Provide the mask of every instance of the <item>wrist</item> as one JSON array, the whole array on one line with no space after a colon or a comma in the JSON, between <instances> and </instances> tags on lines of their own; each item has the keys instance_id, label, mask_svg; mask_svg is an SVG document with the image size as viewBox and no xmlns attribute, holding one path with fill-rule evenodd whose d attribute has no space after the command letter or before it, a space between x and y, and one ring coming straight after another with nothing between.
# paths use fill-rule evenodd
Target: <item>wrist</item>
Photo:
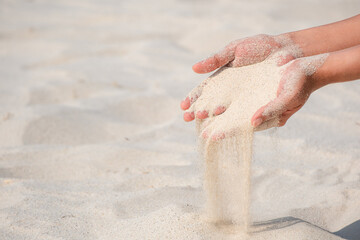
<instances>
[{"instance_id":1,"label":"wrist","mask_svg":"<svg viewBox=\"0 0 360 240\"><path fill-rule=\"evenodd\" d=\"M286 33L286 35L291 41L295 45L300 49L301 49L302 55L301 57L307 57L329 52L328 46L330 46L328 33L325 31L321 31L321 29L317 27L313 28L302 30Z\"/></svg>"},{"instance_id":2,"label":"wrist","mask_svg":"<svg viewBox=\"0 0 360 240\"><path fill-rule=\"evenodd\" d=\"M304 75L305 75L310 86L310 91L313 92L320 88L324 86L328 83L329 75L328 67L326 63L327 57L328 59L329 54L319 54L321 55L316 55L314 56L297 59L302 70Z\"/></svg>"},{"instance_id":3,"label":"wrist","mask_svg":"<svg viewBox=\"0 0 360 240\"><path fill-rule=\"evenodd\" d=\"M320 68L320 69L313 74L309 76L308 75L308 79L311 83L311 92L313 92L327 85L325 79L327 79L326 75L326 71L322 71L324 70Z\"/></svg>"},{"instance_id":4,"label":"wrist","mask_svg":"<svg viewBox=\"0 0 360 240\"><path fill-rule=\"evenodd\" d=\"M281 34L273 36L274 40L278 43L280 47L279 48L284 50L291 54L294 58L299 58L304 56L302 48L300 46L295 40L293 33L283 33L285 34Z\"/></svg>"},{"instance_id":5,"label":"wrist","mask_svg":"<svg viewBox=\"0 0 360 240\"><path fill-rule=\"evenodd\" d=\"M313 91L315 91L327 85L333 81L331 80L335 77L332 74L332 73L329 68L329 66L326 62L326 59L323 65L317 69L317 70L314 74L310 76L311 80L313 83Z\"/></svg>"},{"instance_id":6,"label":"wrist","mask_svg":"<svg viewBox=\"0 0 360 240\"><path fill-rule=\"evenodd\" d=\"M281 33L283 34L275 35L272 37L274 38L276 42L280 43L281 47L285 47L284 48L288 47L292 47L294 44L293 38L291 34L292 33Z\"/></svg>"}]
</instances>

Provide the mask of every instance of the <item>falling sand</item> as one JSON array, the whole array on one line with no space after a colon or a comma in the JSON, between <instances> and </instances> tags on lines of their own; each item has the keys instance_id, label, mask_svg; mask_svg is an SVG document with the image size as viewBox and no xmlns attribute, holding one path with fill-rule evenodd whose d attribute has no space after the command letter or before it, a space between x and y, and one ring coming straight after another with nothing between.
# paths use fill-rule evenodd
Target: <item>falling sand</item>
<instances>
[{"instance_id":1,"label":"falling sand","mask_svg":"<svg viewBox=\"0 0 360 240\"><path fill-rule=\"evenodd\" d=\"M206 142L204 146L205 172L205 187L207 195L207 218L218 225L224 227L233 225L249 233L250 221L250 203L251 169L252 147L252 131L244 131L228 139L224 139L221 143Z\"/></svg>"}]
</instances>

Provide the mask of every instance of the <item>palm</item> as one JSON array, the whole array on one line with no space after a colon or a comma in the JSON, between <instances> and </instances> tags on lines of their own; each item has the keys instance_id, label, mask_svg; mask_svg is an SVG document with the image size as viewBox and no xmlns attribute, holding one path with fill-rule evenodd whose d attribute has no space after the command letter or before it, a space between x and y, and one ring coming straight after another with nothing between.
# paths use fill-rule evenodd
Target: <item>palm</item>
<instances>
[{"instance_id":1,"label":"palm","mask_svg":"<svg viewBox=\"0 0 360 240\"><path fill-rule=\"evenodd\" d=\"M279 121L279 126L283 126L291 116L299 110L305 103L309 97L312 91L311 81L308 81L308 77L298 61L293 61L288 64L284 66L284 70L281 78L277 93L277 98L273 101L262 107L256 112L252 118L252 121L254 124L256 119L261 119L261 121L253 125L257 126L260 124L275 118Z\"/></svg>"}]
</instances>

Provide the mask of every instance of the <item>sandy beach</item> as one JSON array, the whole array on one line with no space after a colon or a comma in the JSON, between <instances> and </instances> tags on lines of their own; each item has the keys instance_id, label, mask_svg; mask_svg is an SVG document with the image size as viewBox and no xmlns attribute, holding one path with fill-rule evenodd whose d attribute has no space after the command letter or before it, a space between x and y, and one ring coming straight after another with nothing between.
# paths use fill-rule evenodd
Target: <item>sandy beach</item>
<instances>
[{"instance_id":1,"label":"sandy beach","mask_svg":"<svg viewBox=\"0 0 360 240\"><path fill-rule=\"evenodd\" d=\"M179 240L186 239L197 240L242 239L236 234L202 221L204 202L201 162L197 150L197 138L194 123L184 123L179 104L189 91L209 75L194 74L191 65L216 51L232 40L261 33L278 34L341 20L359 14L360 0L287 1L283 0L259 1L243 1L227 0L219 1L139 0L135 1L55 0L1 0L0 5L0 240L60 239ZM304 107L281 128L257 132L254 141L252 174L251 213L254 224L263 228L252 239L312 240L339 239L360 240L360 85L358 81L327 86L314 93Z\"/></svg>"}]
</instances>

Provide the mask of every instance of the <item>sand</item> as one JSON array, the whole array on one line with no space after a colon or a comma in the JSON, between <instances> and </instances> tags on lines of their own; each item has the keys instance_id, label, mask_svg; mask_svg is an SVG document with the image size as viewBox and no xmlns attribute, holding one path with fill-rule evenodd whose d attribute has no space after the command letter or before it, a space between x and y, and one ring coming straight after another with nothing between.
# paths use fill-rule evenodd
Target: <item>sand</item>
<instances>
[{"instance_id":1,"label":"sand","mask_svg":"<svg viewBox=\"0 0 360 240\"><path fill-rule=\"evenodd\" d=\"M200 162L197 152L194 125L183 122L179 102L195 86L207 76L192 73L191 64L218 50L232 40L260 33L275 34L338 20L358 13L359 1L285 1L155 1L60 1L0 1L0 239L10 240L31 239L129 239L133 240L156 239L236 239L235 230L220 226L221 230L201 219L205 198L203 193ZM315 239L319 228L329 231L326 239L346 238L356 240L360 211L359 160L360 113L359 82L326 86L311 96L307 104L282 129L256 132L253 149L251 214L253 222L277 228L278 239ZM265 231L256 235L264 239L276 231Z\"/></svg>"},{"instance_id":2,"label":"sand","mask_svg":"<svg viewBox=\"0 0 360 240\"><path fill-rule=\"evenodd\" d=\"M208 220L214 223L225 222L243 227L245 232L249 232L251 221L250 211L252 144L254 130L251 124L251 118L258 108L275 99L277 90L281 77L280 72L282 68L277 66L277 60L281 54L277 53L260 63L243 67L234 68L224 67L205 80L206 84L203 86L200 97L192 105L190 111L208 111L210 117L205 120L199 120L197 125L200 138L207 137L206 139L199 139L202 145L199 149L203 157L205 173L204 177L205 181L204 185L207 199L207 206L206 211ZM219 116L213 116L213 110L220 106L225 106L227 110ZM269 124L265 124L267 128L277 126L277 119ZM221 140L218 135L229 139Z\"/></svg>"}]
</instances>

